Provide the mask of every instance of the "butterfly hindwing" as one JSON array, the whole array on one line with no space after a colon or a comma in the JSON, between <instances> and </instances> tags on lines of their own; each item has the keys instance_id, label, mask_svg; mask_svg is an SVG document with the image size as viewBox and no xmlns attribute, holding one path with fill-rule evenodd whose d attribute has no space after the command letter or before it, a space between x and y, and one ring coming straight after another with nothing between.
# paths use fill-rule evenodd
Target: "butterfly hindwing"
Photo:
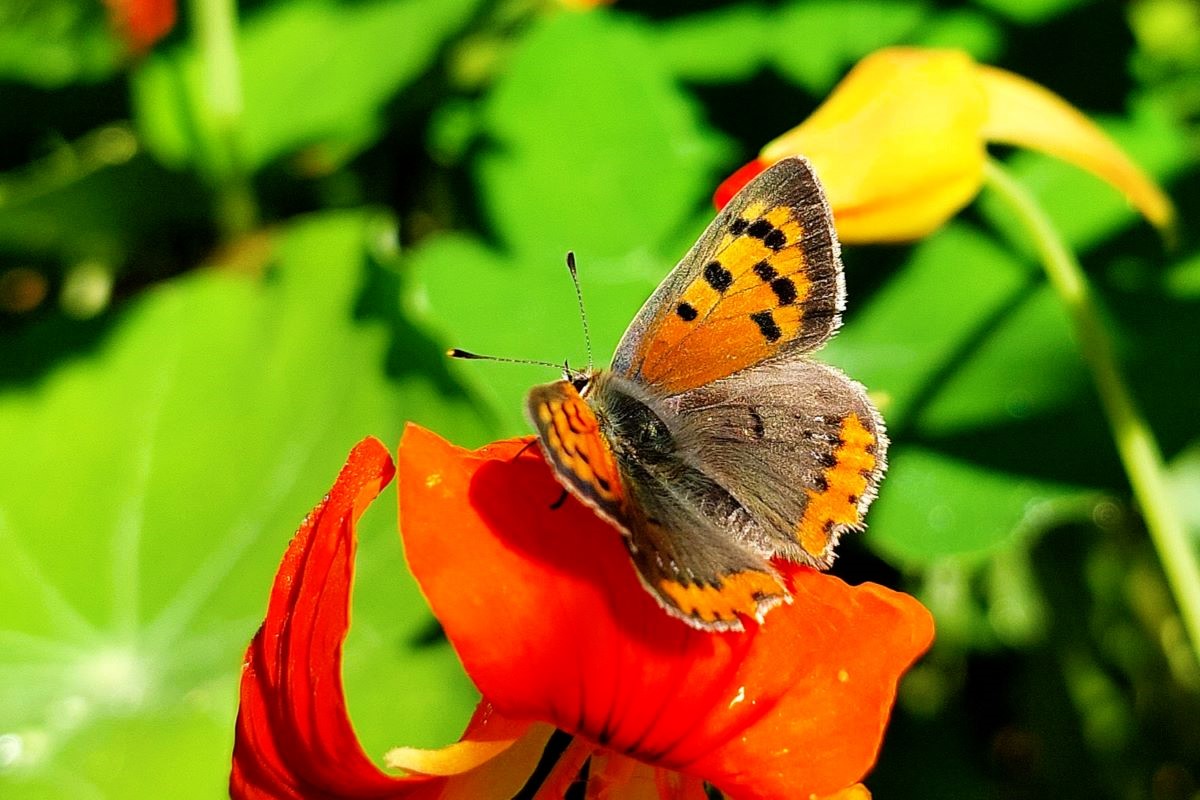
<instances>
[{"instance_id":1,"label":"butterfly hindwing","mask_svg":"<svg viewBox=\"0 0 1200 800\"><path fill-rule=\"evenodd\" d=\"M777 574L764 558L733 540L715 521L698 512L697 500L681 498L667 487L649 478L635 488L636 498L628 524L630 533L627 543L641 582L667 612L698 628L706 630L743 630L742 616L762 620L771 607L790 599Z\"/></svg>"},{"instance_id":2,"label":"butterfly hindwing","mask_svg":"<svg viewBox=\"0 0 1200 800\"><path fill-rule=\"evenodd\" d=\"M678 415L673 424L676 447L694 460L694 464L732 495L755 522L749 539L761 552L824 568L831 563L838 538L843 531L860 528L885 470L887 441L882 421L862 387L834 368L800 357L757 366L672 398L671 405Z\"/></svg>"},{"instance_id":3,"label":"butterfly hindwing","mask_svg":"<svg viewBox=\"0 0 1200 800\"><path fill-rule=\"evenodd\" d=\"M845 299L840 259L829 206L809 163L801 158L789 158L775 164L746 186L711 223L705 233L642 308L619 345L612 369L669 395L700 386L761 362L793 353L809 352L821 346L837 328Z\"/></svg>"}]
</instances>

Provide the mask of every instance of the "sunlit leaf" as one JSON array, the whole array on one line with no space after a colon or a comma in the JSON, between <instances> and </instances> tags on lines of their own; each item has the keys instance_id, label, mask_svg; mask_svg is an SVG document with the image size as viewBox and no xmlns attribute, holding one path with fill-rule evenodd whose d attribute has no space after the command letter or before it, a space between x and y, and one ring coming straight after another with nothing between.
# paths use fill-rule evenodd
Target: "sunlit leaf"
<instances>
[{"instance_id":1,"label":"sunlit leaf","mask_svg":"<svg viewBox=\"0 0 1200 800\"><path fill-rule=\"evenodd\" d=\"M391 379L387 360L393 330L384 319L354 317L375 267L366 253L368 226L362 214L315 217L281 233L268 276L211 270L159 287L123 309L96 352L0 393L0 434L11 457L0 460L0 556L8 566L0 590L0 708L0 736L13 736L20 754L0 770L0 793L57 791L125 796L212 797L225 785L241 656L263 613L271 577L299 519L320 500L354 441L371 434L395 443L406 418L466 432L474 427L469 407L416 370ZM430 615L403 565L392 503L382 501L363 519L360 578L346 672L352 713L372 753L397 743L435 745L455 738L475 698L445 644L429 645Z\"/></svg>"}]
</instances>

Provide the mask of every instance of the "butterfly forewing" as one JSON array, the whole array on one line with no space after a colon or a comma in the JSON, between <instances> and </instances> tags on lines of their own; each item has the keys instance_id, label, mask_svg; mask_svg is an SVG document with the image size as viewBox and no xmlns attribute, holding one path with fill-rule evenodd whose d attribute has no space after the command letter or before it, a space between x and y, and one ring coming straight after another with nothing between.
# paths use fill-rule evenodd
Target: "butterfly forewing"
<instances>
[{"instance_id":1,"label":"butterfly forewing","mask_svg":"<svg viewBox=\"0 0 1200 800\"><path fill-rule=\"evenodd\" d=\"M538 432L542 448L562 483L578 497L611 521L623 525L627 503L623 482L609 443L599 430L598 422L591 409L571 383L561 381L534 387L527 397L527 412Z\"/></svg>"},{"instance_id":2,"label":"butterfly forewing","mask_svg":"<svg viewBox=\"0 0 1200 800\"><path fill-rule=\"evenodd\" d=\"M829 206L807 160L792 158L777 163L745 187L728 205L640 311L617 349L613 370L670 395L717 380L749 366L778 357L812 351L827 341L838 325L844 299L840 259Z\"/></svg>"}]
</instances>

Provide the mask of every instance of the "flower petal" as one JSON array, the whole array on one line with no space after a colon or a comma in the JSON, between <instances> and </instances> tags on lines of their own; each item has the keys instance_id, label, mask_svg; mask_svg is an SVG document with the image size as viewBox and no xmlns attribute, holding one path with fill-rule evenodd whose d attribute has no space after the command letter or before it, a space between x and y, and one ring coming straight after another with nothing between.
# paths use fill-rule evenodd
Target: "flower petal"
<instances>
[{"instance_id":1,"label":"flower petal","mask_svg":"<svg viewBox=\"0 0 1200 800\"><path fill-rule=\"evenodd\" d=\"M804 568L783 566L794 588L795 603L771 611L762 627L748 620L745 634L700 632L665 614L639 583L618 532L576 501L551 509L561 490L535 448L519 454L526 441L499 442L474 454L452 446L429 432L409 426L399 452L401 526L409 564L472 679L503 715L543 721L651 765L703 777L740 799L830 794L858 781L874 761L900 675L932 640L932 621L927 611L910 597L870 584L850 588L839 579Z\"/></svg>"},{"instance_id":2,"label":"flower petal","mask_svg":"<svg viewBox=\"0 0 1200 800\"><path fill-rule=\"evenodd\" d=\"M373 438L356 445L327 498L307 517L290 544L273 585L266 620L249 647L244 664L230 787L232 798L450 798L461 788L460 798L512 797L534 769L550 733L549 727L513 722L495 714L487 703L480 704L461 743L441 754L410 758L407 764L441 776L465 772L448 780L420 775L393 777L379 770L361 750L347 715L341 677L341 652L348 624L349 600L354 566L355 524L363 511L391 479L395 470L386 447ZM493 786L499 791L512 787L508 794L491 794Z\"/></svg>"},{"instance_id":3,"label":"flower petal","mask_svg":"<svg viewBox=\"0 0 1200 800\"><path fill-rule=\"evenodd\" d=\"M176 21L176 0L105 0L111 22L124 37L130 50L136 53L143 53L148 50L160 39L169 33Z\"/></svg>"},{"instance_id":4,"label":"flower petal","mask_svg":"<svg viewBox=\"0 0 1200 800\"><path fill-rule=\"evenodd\" d=\"M755 177L766 169L771 163L756 159L744 165L733 173L718 186L713 198L714 206L720 211L741 189Z\"/></svg>"},{"instance_id":5,"label":"flower petal","mask_svg":"<svg viewBox=\"0 0 1200 800\"><path fill-rule=\"evenodd\" d=\"M1169 228L1176 218L1173 205L1161 190L1098 126L1059 96L1039 85L1008 71L988 66L978 66L977 75L987 97L988 113L982 131L987 140L1037 150L1071 163L1096 175L1122 192L1152 224L1161 229Z\"/></svg>"},{"instance_id":6,"label":"flower petal","mask_svg":"<svg viewBox=\"0 0 1200 800\"><path fill-rule=\"evenodd\" d=\"M969 57L960 51L889 48L875 52L857 64L808 120L765 146L758 159L768 164L795 153L809 158L822 182L833 209L840 239L847 243L898 241L920 238L932 232L972 200L982 184L985 149L980 130L986 116L986 100Z\"/></svg>"}]
</instances>

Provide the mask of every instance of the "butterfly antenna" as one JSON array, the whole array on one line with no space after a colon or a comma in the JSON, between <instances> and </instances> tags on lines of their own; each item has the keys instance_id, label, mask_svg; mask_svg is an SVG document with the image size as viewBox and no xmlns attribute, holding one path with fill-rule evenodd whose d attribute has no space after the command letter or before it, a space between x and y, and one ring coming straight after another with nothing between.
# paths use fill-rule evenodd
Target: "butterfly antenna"
<instances>
[{"instance_id":1,"label":"butterfly antenna","mask_svg":"<svg viewBox=\"0 0 1200 800\"><path fill-rule=\"evenodd\" d=\"M588 367L589 373L594 367L594 363L591 339L582 293L578 277L575 256L573 251L568 251L566 258L567 264L575 289L584 335L588 358Z\"/></svg>"},{"instance_id":2,"label":"butterfly antenna","mask_svg":"<svg viewBox=\"0 0 1200 800\"><path fill-rule=\"evenodd\" d=\"M558 370L562 370L562 366L551 362L538 360L500 357L478 354L457 348L453 348L446 351L446 355L452 358L467 360L482 360L550 367Z\"/></svg>"}]
</instances>

